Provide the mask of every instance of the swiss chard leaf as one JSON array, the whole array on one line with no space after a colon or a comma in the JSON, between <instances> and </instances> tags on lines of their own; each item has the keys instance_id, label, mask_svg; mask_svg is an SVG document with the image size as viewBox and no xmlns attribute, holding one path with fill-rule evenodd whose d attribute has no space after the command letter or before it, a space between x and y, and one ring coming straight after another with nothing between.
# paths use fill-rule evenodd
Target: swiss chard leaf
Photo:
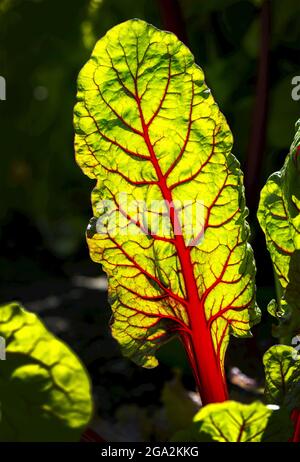
<instances>
[{"instance_id":1,"label":"swiss chard leaf","mask_svg":"<svg viewBox=\"0 0 300 462\"><path fill-rule=\"evenodd\" d=\"M194 418L194 423L189 429L176 433L172 439L174 441L213 442L262 442L287 441L292 434L292 425L287 412L278 409L274 410L266 406L260 402L255 402L251 404L243 404L233 401L229 401L222 403L210 404L201 409Z\"/></svg>"},{"instance_id":2,"label":"swiss chard leaf","mask_svg":"<svg viewBox=\"0 0 300 462\"><path fill-rule=\"evenodd\" d=\"M300 406L300 357L295 348L284 345L274 345L265 353L263 361L265 366L266 380L265 396L267 401L272 404L277 404L285 407L291 411L295 408Z\"/></svg>"},{"instance_id":3,"label":"swiss chard leaf","mask_svg":"<svg viewBox=\"0 0 300 462\"><path fill-rule=\"evenodd\" d=\"M180 375L177 371L176 374L172 381L166 383L162 391L161 399L163 406L165 415L168 423L168 427L171 435L178 431L187 428L199 409L199 404L194 401L183 386L180 379Z\"/></svg>"},{"instance_id":4,"label":"swiss chard leaf","mask_svg":"<svg viewBox=\"0 0 300 462\"><path fill-rule=\"evenodd\" d=\"M286 341L299 332L300 326L300 212L300 119L296 125L296 134L288 155L281 170L271 175L262 190L258 212L258 219L265 234L267 246L270 253L279 287L279 294L277 302L273 300L269 306L269 310L272 315L276 316L279 321L279 326L274 331L275 335L286 337Z\"/></svg>"},{"instance_id":5,"label":"swiss chard leaf","mask_svg":"<svg viewBox=\"0 0 300 462\"><path fill-rule=\"evenodd\" d=\"M88 377L81 363L68 347L49 333L35 314L26 311L16 303L0 306L0 335L6 342L6 359L0 362L0 396L1 408L0 431L0 441L78 441L81 434L91 418L92 406L91 391Z\"/></svg>"},{"instance_id":6,"label":"swiss chard leaf","mask_svg":"<svg viewBox=\"0 0 300 462\"><path fill-rule=\"evenodd\" d=\"M212 397L203 396L223 381L223 361L230 334L241 337L250 335L250 325L260 317L255 303L254 282L255 270L252 251L247 241L249 234L241 173L238 162L232 154L232 136L229 128L204 81L203 71L195 64L193 55L173 34L161 31L140 20L130 20L111 29L96 45L91 58L80 72L74 121L76 134L75 143L77 163L88 176L98 181L92 195L94 217L89 226L87 236L92 259L101 263L109 278L109 294L113 312L112 333L121 345L124 354L146 368L156 366L155 350L175 334L180 334L202 392L202 400L223 400L226 396L223 388ZM190 208L189 220L183 221L180 211ZM200 205L200 219L197 213L196 205Z\"/></svg>"}]
</instances>

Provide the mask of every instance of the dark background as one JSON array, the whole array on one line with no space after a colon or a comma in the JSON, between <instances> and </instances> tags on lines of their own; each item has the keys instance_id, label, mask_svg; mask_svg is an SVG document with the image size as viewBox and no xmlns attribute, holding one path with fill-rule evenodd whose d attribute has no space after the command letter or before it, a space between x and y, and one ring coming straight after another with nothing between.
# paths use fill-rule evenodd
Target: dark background
<instances>
[{"instance_id":1,"label":"dark background","mask_svg":"<svg viewBox=\"0 0 300 462\"><path fill-rule=\"evenodd\" d=\"M196 399L189 391L195 387L181 347L175 340L163 348L159 354L161 365L153 370L143 370L122 357L116 343L111 339L108 324L110 313L106 300L105 277L99 266L90 261L84 235L91 214L90 195L93 183L83 175L74 161L72 112L75 99L77 74L89 56L96 41L111 27L124 20L136 17L144 19L158 27L174 31L191 49L197 62L204 70L209 87L231 127L235 138L234 153L243 166L254 250L258 269L257 279L258 302L263 312L262 323L253 329L255 340L232 340L227 357L227 370L231 383L231 396L248 402L259 396L263 378L261 363L262 354L273 341L271 334L271 321L266 311L267 303L274 295L272 270L262 234L255 218L259 191L269 174L281 167L294 133L294 125L300 114L300 103L291 99L292 77L300 74L299 56L300 42L300 0L243 1L231 0L156 0L0 0L0 73L7 82L7 101L0 101L0 249L0 303L18 299L29 309L39 313L49 328L70 345L84 361L92 377L96 407L94 426L109 441L164 440L187 419ZM238 367L254 381L232 373L232 367ZM183 410L178 422L179 405Z\"/></svg>"}]
</instances>

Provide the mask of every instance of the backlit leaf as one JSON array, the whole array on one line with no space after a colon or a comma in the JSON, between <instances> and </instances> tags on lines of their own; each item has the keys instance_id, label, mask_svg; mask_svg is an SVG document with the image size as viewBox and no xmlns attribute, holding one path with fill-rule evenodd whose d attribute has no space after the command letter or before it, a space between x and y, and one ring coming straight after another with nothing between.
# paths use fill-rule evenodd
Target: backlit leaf
<instances>
[{"instance_id":1,"label":"backlit leaf","mask_svg":"<svg viewBox=\"0 0 300 462\"><path fill-rule=\"evenodd\" d=\"M35 314L26 311L16 303L0 306L0 337L5 340L6 348L6 359L0 362L0 398L1 408L0 431L0 441L79 441L81 434L91 418L92 404L90 385L88 377L81 363L68 347L49 333Z\"/></svg>"},{"instance_id":2,"label":"backlit leaf","mask_svg":"<svg viewBox=\"0 0 300 462\"><path fill-rule=\"evenodd\" d=\"M292 433L292 426L288 413L279 409L273 409L257 401L251 404L243 404L233 401L226 401L228 402L207 405L199 411L193 419L194 423L189 429L179 432L171 439L174 441L211 442L271 442L287 441Z\"/></svg>"},{"instance_id":3,"label":"backlit leaf","mask_svg":"<svg viewBox=\"0 0 300 462\"><path fill-rule=\"evenodd\" d=\"M268 403L282 405L288 408L290 411L296 407L300 407L300 357L297 350L291 346L281 345L274 345L265 353L263 361L265 366L266 382L265 395Z\"/></svg>"},{"instance_id":4,"label":"backlit leaf","mask_svg":"<svg viewBox=\"0 0 300 462\"><path fill-rule=\"evenodd\" d=\"M280 320L280 325L276 332L277 335L290 337L298 333L300 328L300 212L300 120L296 125L296 134L288 155L281 170L271 175L263 189L262 189L258 213L258 218L265 235L268 249L270 253L282 297L277 302L272 301L269 307L269 312Z\"/></svg>"},{"instance_id":5,"label":"backlit leaf","mask_svg":"<svg viewBox=\"0 0 300 462\"><path fill-rule=\"evenodd\" d=\"M88 228L88 242L92 259L101 263L109 279L109 294L113 312L112 333L121 345L124 354L145 367L156 366L155 350L173 334L180 334L194 369L193 358L195 354L203 367L209 386L221 370L230 333L237 336L249 336L251 324L260 316L255 305L254 284L254 265L252 251L247 242L249 231L247 223L241 172L237 161L231 153L232 135L225 120L205 83L202 70L195 64L193 55L173 34L161 31L140 20L130 20L111 29L96 45L91 58L80 72L74 122L76 134L75 144L77 161L85 174L97 181L92 197L94 217ZM182 212L187 211L187 218Z\"/></svg>"}]
</instances>

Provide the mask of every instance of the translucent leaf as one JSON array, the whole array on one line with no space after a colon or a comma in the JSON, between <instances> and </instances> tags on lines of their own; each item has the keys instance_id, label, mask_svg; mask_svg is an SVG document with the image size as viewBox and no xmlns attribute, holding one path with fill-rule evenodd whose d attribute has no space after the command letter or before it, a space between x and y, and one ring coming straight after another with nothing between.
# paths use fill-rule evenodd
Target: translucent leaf
<instances>
[{"instance_id":1,"label":"translucent leaf","mask_svg":"<svg viewBox=\"0 0 300 462\"><path fill-rule=\"evenodd\" d=\"M202 70L195 64L193 55L173 34L161 31L140 20L130 20L111 29L96 45L91 58L80 72L74 121L76 134L75 142L77 163L88 176L98 181L92 195L94 218L88 232L88 241L91 257L102 265L109 278L109 295L113 313L112 333L121 345L124 354L145 367L156 366L155 350L173 335L179 334L186 348L191 363L203 393L218 386L223 380L223 361L230 334L241 337L250 336L250 327L260 316L255 304L254 283L255 270L252 251L248 243L249 230L246 221L247 212L244 201L243 180L238 162L231 153L232 135L225 120L205 83ZM223 399L226 395L221 391L216 399ZM196 370L200 362L203 372Z\"/></svg>"},{"instance_id":2,"label":"translucent leaf","mask_svg":"<svg viewBox=\"0 0 300 462\"><path fill-rule=\"evenodd\" d=\"M90 383L87 374L79 360L71 350L59 340L49 333L35 314L26 311L16 303L0 306L0 337L4 338L6 346L6 359L0 362L0 396L1 408L0 431L0 441L78 441L81 434L91 418L92 406Z\"/></svg>"},{"instance_id":3,"label":"translucent leaf","mask_svg":"<svg viewBox=\"0 0 300 462\"><path fill-rule=\"evenodd\" d=\"M292 433L292 425L287 412L279 410L278 405L276 410L266 406L258 401L251 404L243 404L233 401L228 401L223 403L210 404L201 409L195 417L193 425L189 429L177 433L171 440L176 441L211 442L272 442L287 441Z\"/></svg>"},{"instance_id":4,"label":"translucent leaf","mask_svg":"<svg viewBox=\"0 0 300 462\"><path fill-rule=\"evenodd\" d=\"M300 133L300 120L296 125L296 134L288 155L281 170L271 175L262 190L258 212L258 219L265 234L267 246L270 253L279 287L280 296L278 302L272 301L269 307L270 313L276 316L280 323L279 328L274 331L276 335L285 336L289 339L298 333L300 325L300 215Z\"/></svg>"}]
</instances>

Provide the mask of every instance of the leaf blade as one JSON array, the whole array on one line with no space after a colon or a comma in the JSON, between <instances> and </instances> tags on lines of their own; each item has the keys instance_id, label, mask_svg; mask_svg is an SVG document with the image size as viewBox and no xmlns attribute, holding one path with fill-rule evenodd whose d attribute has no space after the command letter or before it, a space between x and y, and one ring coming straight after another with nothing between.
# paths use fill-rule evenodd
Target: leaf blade
<instances>
[{"instance_id":1,"label":"leaf blade","mask_svg":"<svg viewBox=\"0 0 300 462\"><path fill-rule=\"evenodd\" d=\"M231 153L232 136L225 120L205 83L202 70L195 64L192 54L173 34L163 32L140 20L131 20L114 27L97 44L90 60L84 67L79 75L77 102L74 112L76 159L85 174L98 180L92 196L94 216L101 217L100 227L87 239L92 259L101 263L109 278L109 294L112 301L113 318L112 333L121 345L124 354L145 367L156 366L155 350L175 333L179 333L187 346L191 337L201 338L202 346L195 340L192 348L205 364L210 362L205 358L204 345L221 373L230 332L237 336L247 336L251 325L258 320L259 314L254 298L254 265L252 251L247 242L249 231L246 221L247 211L245 207L241 174L238 163ZM203 206L203 215L197 223L193 212L189 227L180 220L176 206L183 198L193 203L199 199ZM146 212L142 217L136 210L129 213L120 194L124 190L131 201L143 201L146 205ZM115 223L110 217L115 213L129 229L129 237L115 232ZM167 231L161 226L158 232L149 218L156 214L159 225L167 225ZM107 201L109 212L103 221L103 200ZM153 208L153 201L160 201L161 210Z\"/></svg>"},{"instance_id":2,"label":"leaf blade","mask_svg":"<svg viewBox=\"0 0 300 462\"><path fill-rule=\"evenodd\" d=\"M265 369L266 379L265 397L268 403L283 406L291 411L300 405L300 389L299 385L300 379L300 358L295 348L284 345L273 345L264 355L263 361Z\"/></svg>"},{"instance_id":3,"label":"leaf blade","mask_svg":"<svg viewBox=\"0 0 300 462\"><path fill-rule=\"evenodd\" d=\"M279 324L274 331L274 335L285 337L288 342L298 332L300 323L299 287L300 277L300 184L300 162L299 157L300 135L300 120L296 125L296 133L285 162L281 170L272 174L262 190L257 216L265 235L267 245L280 287L277 303L272 300L269 311L279 320Z\"/></svg>"},{"instance_id":4,"label":"leaf blade","mask_svg":"<svg viewBox=\"0 0 300 462\"><path fill-rule=\"evenodd\" d=\"M0 388L2 417L0 423L0 441L78 441L81 434L91 417L92 403L89 379L77 357L72 353L70 349L48 332L36 315L26 311L17 303L0 306L0 336L4 338L6 343L6 360L0 362Z\"/></svg>"}]
</instances>

